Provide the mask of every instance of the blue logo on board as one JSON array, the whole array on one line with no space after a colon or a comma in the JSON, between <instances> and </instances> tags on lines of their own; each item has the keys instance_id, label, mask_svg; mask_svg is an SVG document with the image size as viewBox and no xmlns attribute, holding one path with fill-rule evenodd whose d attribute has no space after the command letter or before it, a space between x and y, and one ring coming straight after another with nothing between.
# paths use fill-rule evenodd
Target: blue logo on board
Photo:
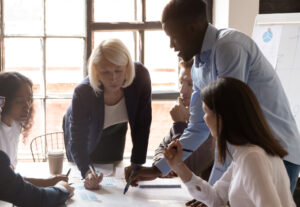
<instances>
[{"instance_id":1,"label":"blue logo on board","mask_svg":"<svg viewBox=\"0 0 300 207\"><path fill-rule=\"evenodd\" d=\"M273 34L271 30L270 29L269 27L268 31L264 32L263 37L262 37L264 42L266 42L266 43L270 41L271 41L271 40L273 36Z\"/></svg>"}]
</instances>

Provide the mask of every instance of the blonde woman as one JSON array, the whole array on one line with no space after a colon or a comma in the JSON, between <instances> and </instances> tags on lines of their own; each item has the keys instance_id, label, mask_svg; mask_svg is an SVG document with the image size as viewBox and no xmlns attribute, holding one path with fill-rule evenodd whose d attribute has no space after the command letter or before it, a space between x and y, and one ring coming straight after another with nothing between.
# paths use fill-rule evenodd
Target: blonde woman
<instances>
[{"instance_id":1,"label":"blonde woman","mask_svg":"<svg viewBox=\"0 0 300 207\"><path fill-rule=\"evenodd\" d=\"M145 67L140 63L133 63L128 50L124 44L118 39L109 39L101 42L93 51L90 57L88 68L89 75L76 87L73 95L72 104L67 111L64 122L65 140L68 158L76 163L85 181L85 187L88 189L97 189L102 179L101 173L97 175L89 170L89 163L112 163L122 160L124 151L127 128L127 123L129 123L133 145L131 157L131 165L125 168L125 173L127 177L132 170L134 164L144 164L146 157L149 133L152 116L151 105L151 83L149 73Z\"/></svg>"}]
</instances>

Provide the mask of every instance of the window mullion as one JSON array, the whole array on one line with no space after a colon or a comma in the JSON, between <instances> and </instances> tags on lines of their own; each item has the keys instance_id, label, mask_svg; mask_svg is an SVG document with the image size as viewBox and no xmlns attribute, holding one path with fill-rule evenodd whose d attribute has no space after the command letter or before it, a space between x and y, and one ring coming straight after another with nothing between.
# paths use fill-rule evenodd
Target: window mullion
<instances>
[{"instance_id":1,"label":"window mullion","mask_svg":"<svg viewBox=\"0 0 300 207\"><path fill-rule=\"evenodd\" d=\"M93 40L92 34L93 30L91 26L93 22L93 0L86 0L87 3L86 8L86 26L87 40L86 45L87 43L86 54L86 60L90 56L93 46L92 38ZM85 76L87 75L87 71L85 68L84 75Z\"/></svg>"},{"instance_id":2,"label":"window mullion","mask_svg":"<svg viewBox=\"0 0 300 207\"><path fill-rule=\"evenodd\" d=\"M1 29L0 34L0 72L4 70L4 60L5 62L4 57L4 23L3 25L4 19L3 21L4 16L3 11L4 11L3 6L4 1L2 0L0 0L0 28L1 26L0 31Z\"/></svg>"},{"instance_id":3,"label":"window mullion","mask_svg":"<svg viewBox=\"0 0 300 207\"><path fill-rule=\"evenodd\" d=\"M42 70L41 74L42 78L41 84L42 100L41 106L42 112L41 120L42 124L41 129L42 134L45 134L46 132L47 127L46 124L46 93L47 89L46 68L46 0L44 0L43 3L43 29L44 27L42 42L42 59L43 57L42 66Z\"/></svg>"},{"instance_id":4,"label":"window mullion","mask_svg":"<svg viewBox=\"0 0 300 207\"><path fill-rule=\"evenodd\" d=\"M139 60L144 64L145 58L145 29L141 30L139 30L140 41L139 45L140 51L139 50L140 54ZM146 0L141 0L142 6L142 21L145 25L146 21Z\"/></svg>"}]
</instances>

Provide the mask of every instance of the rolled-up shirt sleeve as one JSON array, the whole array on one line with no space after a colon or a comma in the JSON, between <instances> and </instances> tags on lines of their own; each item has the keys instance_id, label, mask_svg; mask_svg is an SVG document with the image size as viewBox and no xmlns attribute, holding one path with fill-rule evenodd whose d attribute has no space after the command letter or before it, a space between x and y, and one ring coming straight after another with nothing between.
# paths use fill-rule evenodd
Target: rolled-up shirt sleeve
<instances>
[{"instance_id":1,"label":"rolled-up shirt sleeve","mask_svg":"<svg viewBox=\"0 0 300 207\"><path fill-rule=\"evenodd\" d=\"M193 175L191 179L187 182L184 183L186 186L190 194L197 200L198 200L211 207L217 207L224 206L227 204L228 200L228 192L231 180L232 172L232 165L231 165L226 172L218 182L213 186L212 186L207 182L194 174Z\"/></svg>"}]
</instances>

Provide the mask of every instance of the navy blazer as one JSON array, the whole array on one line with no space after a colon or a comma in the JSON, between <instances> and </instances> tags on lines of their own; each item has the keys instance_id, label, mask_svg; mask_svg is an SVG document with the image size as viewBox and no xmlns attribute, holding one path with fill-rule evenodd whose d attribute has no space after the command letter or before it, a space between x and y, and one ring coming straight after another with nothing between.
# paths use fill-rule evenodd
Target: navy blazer
<instances>
[{"instance_id":1,"label":"navy blazer","mask_svg":"<svg viewBox=\"0 0 300 207\"><path fill-rule=\"evenodd\" d=\"M10 167L10 161L8 156L4 152L0 150L0 200L12 203L15 205L25 207L31 207L35 206L44 207L53 207L58 206L65 203L69 195L68 191L55 187L49 187L43 188L37 187L28 182L23 180L23 179L20 175L15 173Z\"/></svg>"},{"instance_id":2,"label":"navy blazer","mask_svg":"<svg viewBox=\"0 0 300 207\"><path fill-rule=\"evenodd\" d=\"M65 142L68 159L75 162L81 172L82 177L84 177L89 168L87 167L90 163L89 157L99 143L103 129L104 119L104 97L103 93L96 95L90 84L88 76L75 88L72 100L72 104L68 109L64 119L64 127ZM148 70L140 63L135 63L135 77L131 85L125 88L124 91L125 100L129 121L133 146L132 150L131 159L131 163L141 164L145 163L151 122L152 118L151 97L151 82Z\"/></svg>"}]
</instances>

